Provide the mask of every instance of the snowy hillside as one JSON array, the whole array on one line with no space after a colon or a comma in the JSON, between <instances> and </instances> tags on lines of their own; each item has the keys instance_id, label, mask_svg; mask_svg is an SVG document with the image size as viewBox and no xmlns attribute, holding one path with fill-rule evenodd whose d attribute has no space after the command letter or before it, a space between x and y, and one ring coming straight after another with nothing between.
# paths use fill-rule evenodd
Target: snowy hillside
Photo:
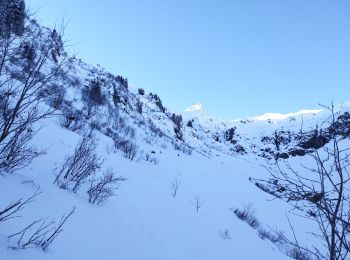
<instances>
[{"instance_id":1,"label":"snowy hillside","mask_svg":"<svg viewBox=\"0 0 350 260\"><path fill-rule=\"evenodd\" d=\"M127 78L111 74L100 66L93 66L67 54L58 32L43 27L27 18L25 31L1 38L2 47L9 47L10 53L1 51L7 63L0 68L1 96L0 143L0 241L0 259L14 260L29 259L85 259L161 260L264 259L315 259L304 248L321 248L327 253L319 239L313 235L319 232L317 224L309 218L300 218L296 212L299 201L311 202L309 198L298 198L292 205L285 192L290 186L279 183L270 176L276 169L299 169L302 173L299 178L315 181L304 170L316 167L312 155L326 156L336 139L343 152L349 150L350 124L350 103L335 106L333 111L322 108L318 110L305 110L285 115L268 113L261 116L227 122L209 116L200 103L186 109L180 116L168 111L158 95L143 89L129 89ZM296 236L302 247L292 245ZM276 187L284 189L276 196ZM247 215L240 214L240 210L246 210ZM347 154L344 159L347 172Z\"/></svg>"}]
</instances>

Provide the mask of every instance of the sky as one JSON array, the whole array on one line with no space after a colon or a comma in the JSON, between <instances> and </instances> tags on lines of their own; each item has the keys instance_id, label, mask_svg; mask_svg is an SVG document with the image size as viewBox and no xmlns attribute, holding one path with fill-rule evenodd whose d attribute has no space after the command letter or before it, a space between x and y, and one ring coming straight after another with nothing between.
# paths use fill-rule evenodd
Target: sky
<instances>
[{"instance_id":1,"label":"sky","mask_svg":"<svg viewBox=\"0 0 350 260\"><path fill-rule=\"evenodd\" d=\"M35 17L44 25L50 27L60 24L63 19L67 23L65 36L69 43L68 51L87 62L93 64L100 64L113 74L127 76L130 85L159 95L165 105L170 111L178 113L198 102L203 103L204 108L210 115L226 120L259 115L268 112L278 112L282 113L295 112L301 109L318 109L318 103L329 104L333 100L336 104L350 100L350 1L344 0L335 1L313 0L127 0L101 0L97 1L75 0L26 0L27 7L37 11Z\"/></svg>"}]
</instances>

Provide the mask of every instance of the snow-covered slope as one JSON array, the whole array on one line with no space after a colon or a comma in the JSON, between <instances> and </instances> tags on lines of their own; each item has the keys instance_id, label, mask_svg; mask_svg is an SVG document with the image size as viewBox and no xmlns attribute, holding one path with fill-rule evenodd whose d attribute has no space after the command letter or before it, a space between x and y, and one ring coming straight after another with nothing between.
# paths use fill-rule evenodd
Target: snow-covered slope
<instances>
[{"instance_id":1,"label":"snow-covered slope","mask_svg":"<svg viewBox=\"0 0 350 260\"><path fill-rule=\"evenodd\" d=\"M0 255L2 259L172 259L230 259L238 257L242 259L257 259L263 256L269 259L281 259L285 258L271 242L258 238L257 233L248 226L236 219L230 209L251 203L259 210L258 215L260 219L275 225L280 217L270 213L276 205L266 201L266 196L256 196L256 189L247 179L255 170L261 171L259 167L246 161L225 156L209 159L199 154L185 155L169 149L159 154L160 164L154 165L143 161L135 162L125 159L117 153L108 154L107 147L113 144L110 139L100 136L99 153L105 157L106 166L115 168L119 173L128 179L120 188L117 196L112 198L104 206L95 206L88 203L86 194L80 193L76 194L58 189L52 182L55 163L61 162L65 154L71 152L80 136L61 128L54 122L46 122L46 126L36 137L36 145L48 147L48 154L36 160L29 169L10 176L2 176L0 180L2 202L2 206L14 199L30 195L34 189L33 185L39 185L43 192L34 202L21 212L22 218L8 221L1 229L2 241ZM78 209L48 252L42 252L35 248L21 251L6 250L7 245L13 242L5 240L5 235L18 230L32 220L48 216L59 220L62 213L70 210L74 205ZM181 183L176 198L172 196L171 183L176 179ZM196 196L204 203L197 213L194 205ZM228 231L230 239L223 239L219 233Z\"/></svg>"}]
</instances>

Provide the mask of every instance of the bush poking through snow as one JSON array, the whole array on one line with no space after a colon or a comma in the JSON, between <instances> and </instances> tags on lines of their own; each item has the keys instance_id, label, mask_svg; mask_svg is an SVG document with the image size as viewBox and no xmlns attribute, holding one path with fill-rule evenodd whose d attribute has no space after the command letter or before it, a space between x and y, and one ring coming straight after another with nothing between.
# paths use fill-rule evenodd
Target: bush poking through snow
<instances>
[{"instance_id":1,"label":"bush poking through snow","mask_svg":"<svg viewBox=\"0 0 350 260\"><path fill-rule=\"evenodd\" d=\"M38 247L45 251L53 242L57 237L63 230L62 227L75 211L75 206L67 215L65 214L62 216L60 221L56 227L54 219L48 222L47 218L45 219L41 219L34 221L23 229L18 232L7 237L11 240L16 240L15 244L9 248L14 249L24 249L32 247Z\"/></svg>"},{"instance_id":2,"label":"bush poking through snow","mask_svg":"<svg viewBox=\"0 0 350 260\"><path fill-rule=\"evenodd\" d=\"M138 146L134 143L129 140L124 139L120 139L118 140L114 140L115 142L115 147L123 152L124 157L132 161L135 157L137 153L138 149Z\"/></svg>"},{"instance_id":3,"label":"bush poking through snow","mask_svg":"<svg viewBox=\"0 0 350 260\"><path fill-rule=\"evenodd\" d=\"M159 159L153 156L152 156L148 153L146 153L144 157L144 160L154 164L155 165L157 165L159 163Z\"/></svg>"},{"instance_id":4,"label":"bush poking through snow","mask_svg":"<svg viewBox=\"0 0 350 260\"><path fill-rule=\"evenodd\" d=\"M22 35L25 29L25 19L26 15L25 6L25 2L22 0L0 1L0 37L6 39L10 38L11 34L14 34L18 36Z\"/></svg>"},{"instance_id":5,"label":"bush poking through snow","mask_svg":"<svg viewBox=\"0 0 350 260\"><path fill-rule=\"evenodd\" d=\"M101 167L103 161L98 157L96 153L97 143L93 137L85 136L80 141L75 149L74 153L71 155L66 157L58 172L54 181L60 188L72 190L73 192L77 192L83 183L87 181L88 178L96 173Z\"/></svg>"},{"instance_id":6,"label":"bush poking through snow","mask_svg":"<svg viewBox=\"0 0 350 260\"><path fill-rule=\"evenodd\" d=\"M172 141L172 146L173 144L174 149L180 151L185 154L190 155L192 154L192 150L193 148L188 145L189 144L179 142L177 141Z\"/></svg>"},{"instance_id":7,"label":"bush poking through snow","mask_svg":"<svg viewBox=\"0 0 350 260\"><path fill-rule=\"evenodd\" d=\"M307 248L300 246L296 239L296 237L294 242L285 237L283 232L277 230L275 231L273 230L269 231L262 227L256 217L254 211L250 204L242 209L237 208L232 210L237 217L241 220L246 222L250 226L254 229L258 231L258 236L262 239L268 239L274 244L286 255L294 259L301 260L305 260L314 259L310 255L317 256ZM295 238L294 229L292 227L293 234ZM325 258L314 258L317 259L327 259Z\"/></svg>"},{"instance_id":8,"label":"bush poking through snow","mask_svg":"<svg viewBox=\"0 0 350 260\"><path fill-rule=\"evenodd\" d=\"M119 177L115 177L115 173L111 170L113 169L109 169L98 179L92 179L90 183L90 187L87 192L89 196L89 201L90 203L99 205L115 194L114 191L118 188L117 184L121 182L126 180L126 179L120 176Z\"/></svg>"},{"instance_id":9,"label":"bush poking through snow","mask_svg":"<svg viewBox=\"0 0 350 260\"><path fill-rule=\"evenodd\" d=\"M260 224L255 215L255 211L252 209L251 205L248 205L243 208L244 209L235 208L237 209L232 209L233 213L241 220L244 221L250 226L255 229L257 229L260 225Z\"/></svg>"},{"instance_id":10,"label":"bush poking through snow","mask_svg":"<svg viewBox=\"0 0 350 260\"><path fill-rule=\"evenodd\" d=\"M203 202L200 198L199 196L195 196L193 201L191 201L191 203L195 208L197 213L198 211L199 213L199 209L203 206Z\"/></svg>"},{"instance_id":11,"label":"bush poking through snow","mask_svg":"<svg viewBox=\"0 0 350 260\"><path fill-rule=\"evenodd\" d=\"M231 239L230 232L227 228L226 230L220 231L219 234L220 237L225 240L229 240Z\"/></svg>"},{"instance_id":12,"label":"bush poking through snow","mask_svg":"<svg viewBox=\"0 0 350 260\"><path fill-rule=\"evenodd\" d=\"M64 128L70 129L71 131L75 132L79 130L83 129L85 122L83 122L83 118L84 119L80 111L74 109L70 107L72 105L70 104L65 104L65 105L62 110L62 114L60 117L60 125Z\"/></svg>"},{"instance_id":13,"label":"bush poking through snow","mask_svg":"<svg viewBox=\"0 0 350 260\"><path fill-rule=\"evenodd\" d=\"M24 207L34 201L37 196L41 193L39 189L39 187L31 196L24 200L22 198L10 204L0 211L0 222L2 222L6 221L10 219L19 217L18 214Z\"/></svg>"},{"instance_id":14,"label":"bush poking through snow","mask_svg":"<svg viewBox=\"0 0 350 260\"><path fill-rule=\"evenodd\" d=\"M310 253L300 250L300 248L295 247L291 247L286 251L286 255L292 258L292 259L301 260L309 260L313 259L310 254Z\"/></svg>"},{"instance_id":15,"label":"bush poking through snow","mask_svg":"<svg viewBox=\"0 0 350 260\"><path fill-rule=\"evenodd\" d=\"M177 194L177 192L181 184L179 180L176 177L171 183L171 191L172 191L171 195L175 198Z\"/></svg>"},{"instance_id":16,"label":"bush poking through snow","mask_svg":"<svg viewBox=\"0 0 350 260\"><path fill-rule=\"evenodd\" d=\"M128 89L128 79L123 77L124 76L119 75L115 77L116 82L126 89Z\"/></svg>"}]
</instances>

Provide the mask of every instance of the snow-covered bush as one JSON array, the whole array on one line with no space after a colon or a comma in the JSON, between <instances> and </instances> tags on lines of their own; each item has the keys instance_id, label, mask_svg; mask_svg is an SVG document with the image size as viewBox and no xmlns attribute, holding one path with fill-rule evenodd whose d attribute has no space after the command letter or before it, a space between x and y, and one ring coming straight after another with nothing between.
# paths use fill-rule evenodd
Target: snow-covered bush
<instances>
[{"instance_id":1,"label":"snow-covered bush","mask_svg":"<svg viewBox=\"0 0 350 260\"><path fill-rule=\"evenodd\" d=\"M159 112L165 113L166 111L166 109L163 104L160 98L157 94L154 94L150 93L149 96L152 101L152 98L155 102L155 103L159 109L161 111Z\"/></svg>"},{"instance_id":2,"label":"snow-covered bush","mask_svg":"<svg viewBox=\"0 0 350 260\"><path fill-rule=\"evenodd\" d=\"M174 131L176 138L178 138L180 140L184 139L183 138L183 134L181 129L182 127L182 117L181 115L177 115L173 113L170 118L173 122L175 126L174 127Z\"/></svg>"},{"instance_id":3,"label":"snow-covered bush","mask_svg":"<svg viewBox=\"0 0 350 260\"><path fill-rule=\"evenodd\" d=\"M177 141L173 141L172 143L175 150L177 150L183 152L185 154L191 155L192 153L192 148L186 144L185 143L181 143Z\"/></svg>"},{"instance_id":4,"label":"snow-covered bush","mask_svg":"<svg viewBox=\"0 0 350 260\"><path fill-rule=\"evenodd\" d=\"M21 230L9 236L8 237L10 241L14 241L13 245L9 247L16 250L21 249L25 249L33 247L37 247L43 249L45 252L48 248L63 230L62 228L68 219L72 216L75 211L75 207L74 207L68 214L64 214L60 220L60 221L56 226L54 220L48 221L48 218L35 220Z\"/></svg>"},{"instance_id":5,"label":"snow-covered bush","mask_svg":"<svg viewBox=\"0 0 350 260\"><path fill-rule=\"evenodd\" d=\"M136 111L141 114L142 114L143 110L143 104L138 98L136 105Z\"/></svg>"},{"instance_id":6,"label":"snow-covered bush","mask_svg":"<svg viewBox=\"0 0 350 260\"><path fill-rule=\"evenodd\" d=\"M226 141L227 141L234 144L238 142L235 139L234 141L235 130L236 132L236 127L232 127L225 131L225 135L224 133L225 137Z\"/></svg>"},{"instance_id":7,"label":"snow-covered bush","mask_svg":"<svg viewBox=\"0 0 350 260\"><path fill-rule=\"evenodd\" d=\"M85 87L82 91L82 95L86 108L86 118L90 118L96 114L97 108L99 106L101 106L105 104L107 99L105 94L103 91L103 81L98 78L94 79L93 79L88 82L89 83L85 85Z\"/></svg>"},{"instance_id":8,"label":"snow-covered bush","mask_svg":"<svg viewBox=\"0 0 350 260\"><path fill-rule=\"evenodd\" d=\"M25 28L24 23L25 25L25 19L26 15L25 8L25 4L23 0L2 0L0 3L0 37L9 38L11 37L11 34L19 35L23 34Z\"/></svg>"},{"instance_id":9,"label":"snow-covered bush","mask_svg":"<svg viewBox=\"0 0 350 260\"><path fill-rule=\"evenodd\" d=\"M51 83L50 86L40 93L47 99L47 104L51 107L52 107L56 110L57 110L61 109L64 101L64 96L65 92L63 87L56 83Z\"/></svg>"},{"instance_id":10,"label":"snow-covered bush","mask_svg":"<svg viewBox=\"0 0 350 260\"><path fill-rule=\"evenodd\" d=\"M119 75L115 77L116 82L120 84L120 85L126 89L128 89L128 79L123 77L124 76Z\"/></svg>"}]
</instances>

